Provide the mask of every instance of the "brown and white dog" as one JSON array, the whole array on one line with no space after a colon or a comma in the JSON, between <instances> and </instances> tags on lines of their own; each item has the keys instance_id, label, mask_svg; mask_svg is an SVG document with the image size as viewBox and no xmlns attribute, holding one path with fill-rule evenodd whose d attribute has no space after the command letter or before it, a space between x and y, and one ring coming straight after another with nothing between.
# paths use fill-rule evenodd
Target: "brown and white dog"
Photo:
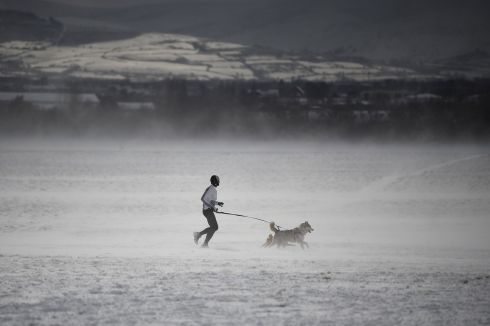
<instances>
[{"instance_id":1,"label":"brown and white dog","mask_svg":"<svg viewBox=\"0 0 490 326\"><path fill-rule=\"evenodd\" d=\"M293 244L290 243L299 243L302 249L310 246L304 240L306 234L310 233L314 230L309 223L306 221L297 227L293 229L287 230L280 230L276 227L274 222L270 223L270 228L275 234L270 234L266 241L263 245L263 247L270 247L274 245L278 247L283 247L288 246Z\"/></svg>"}]
</instances>

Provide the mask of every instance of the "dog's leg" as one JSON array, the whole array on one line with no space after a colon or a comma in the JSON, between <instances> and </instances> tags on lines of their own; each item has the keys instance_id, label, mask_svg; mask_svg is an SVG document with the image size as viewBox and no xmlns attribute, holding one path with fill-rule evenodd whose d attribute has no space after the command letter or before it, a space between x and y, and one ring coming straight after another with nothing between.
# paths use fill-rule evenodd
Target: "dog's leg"
<instances>
[{"instance_id":1,"label":"dog's leg","mask_svg":"<svg viewBox=\"0 0 490 326\"><path fill-rule=\"evenodd\" d=\"M274 244L274 238L271 238L271 239L268 244L267 247L272 247Z\"/></svg>"},{"instance_id":2,"label":"dog's leg","mask_svg":"<svg viewBox=\"0 0 490 326\"><path fill-rule=\"evenodd\" d=\"M264 247L270 247L272 245L273 237L274 236L270 235L269 236L266 240L266 242L261 246Z\"/></svg>"},{"instance_id":3,"label":"dog's leg","mask_svg":"<svg viewBox=\"0 0 490 326\"><path fill-rule=\"evenodd\" d=\"M272 246L276 245L276 247L279 247L279 242L274 236L271 242L271 246L270 244L271 248Z\"/></svg>"},{"instance_id":4,"label":"dog's leg","mask_svg":"<svg viewBox=\"0 0 490 326\"><path fill-rule=\"evenodd\" d=\"M262 246L262 247L266 247L269 240L268 237L265 242Z\"/></svg>"},{"instance_id":5,"label":"dog's leg","mask_svg":"<svg viewBox=\"0 0 490 326\"><path fill-rule=\"evenodd\" d=\"M304 247L310 248L309 247L309 246L307 242L305 241L301 241L300 244L302 249L304 249Z\"/></svg>"}]
</instances>

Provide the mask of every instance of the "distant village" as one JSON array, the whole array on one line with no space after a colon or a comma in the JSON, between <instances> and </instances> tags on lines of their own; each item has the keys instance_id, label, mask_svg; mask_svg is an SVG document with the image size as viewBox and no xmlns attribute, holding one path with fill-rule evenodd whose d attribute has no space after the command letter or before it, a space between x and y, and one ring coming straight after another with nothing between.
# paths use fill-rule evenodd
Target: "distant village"
<instances>
[{"instance_id":1,"label":"distant village","mask_svg":"<svg viewBox=\"0 0 490 326\"><path fill-rule=\"evenodd\" d=\"M153 131L197 134L211 133L210 129L238 134L328 134L342 136L367 136L410 138L422 136L437 138L484 138L490 136L490 80L390 80L371 82L359 82L347 81L334 83L294 81L199 81L174 79L151 82L115 81L76 79L67 80L27 79L13 77L0 80L0 134L31 133L51 134L59 132L77 135L82 135L90 130L102 133L106 131L137 133Z\"/></svg>"}]
</instances>

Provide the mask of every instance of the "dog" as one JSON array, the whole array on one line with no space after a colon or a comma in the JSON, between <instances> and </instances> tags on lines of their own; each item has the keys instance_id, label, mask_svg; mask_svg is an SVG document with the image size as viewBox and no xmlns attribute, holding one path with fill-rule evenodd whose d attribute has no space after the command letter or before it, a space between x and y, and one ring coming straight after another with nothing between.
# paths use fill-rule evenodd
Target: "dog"
<instances>
[{"instance_id":1,"label":"dog","mask_svg":"<svg viewBox=\"0 0 490 326\"><path fill-rule=\"evenodd\" d=\"M266 241L262 246L265 247L271 247L275 245L279 247L291 246L291 243L299 243L302 249L304 249L305 245L308 249L309 247L308 243L304 239L307 233L311 233L314 230L309 223L306 221L297 227L293 229L287 230L281 230L276 226L274 222L270 222L270 229L275 234L270 234Z\"/></svg>"}]
</instances>

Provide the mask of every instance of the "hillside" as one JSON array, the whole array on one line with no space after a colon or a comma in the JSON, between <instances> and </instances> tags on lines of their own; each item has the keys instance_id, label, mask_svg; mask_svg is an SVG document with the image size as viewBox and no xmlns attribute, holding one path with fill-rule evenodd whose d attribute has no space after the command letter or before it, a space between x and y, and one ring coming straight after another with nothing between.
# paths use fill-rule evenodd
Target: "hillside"
<instances>
[{"instance_id":1,"label":"hillside","mask_svg":"<svg viewBox=\"0 0 490 326\"><path fill-rule=\"evenodd\" d=\"M0 42L17 41L46 41L57 42L62 35L63 29L63 24L57 20L51 17L45 19L38 17L34 14L27 12L8 10L0 10L0 37Z\"/></svg>"},{"instance_id":2,"label":"hillside","mask_svg":"<svg viewBox=\"0 0 490 326\"><path fill-rule=\"evenodd\" d=\"M487 1L477 0L458 1L450 0L444 2L429 0L422 3L405 0L374 0L370 1L336 0L327 1L317 0L234 0L230 1L208 0L195 1L187 0L161 0L156 2L129 0L122 2L107 0L101 3L92 1L81 5L77 1L65 0L25 0L21 2L14 0L0 0L0 8L28 10L44 17L52 16L58 18L68 26L65 40L70 43L79 42L90 42L89 35L101 37L98 33L93 33L94 26L99 26L100 32L120 34L124 31L141 33L154 32L190 35L251 46L257 45L284 51L302 52L307 51L335 54L349 57L356 56L378 61L408 61L412 62L429 61L460 55L480 48L488 51L490 42L488 13L490 6ZM83 36L83 29L88 29Z\"/></svg>"},{"instance_id":3,"label":"hillside","mask_svg":"<svg viewBox=\"0 0 490 326\"><path fill-rule=\"evenodd\" d=\"M433 66L444 75L457 75L471 77L490 77L490 54L484 50L478 49L468 53L448 58L441 59L434 62Z\"/></svg>"},{"instance_id":4,"label":"hillside","mask_svg":"<svg viewBox=\"0 0 490 326\"><path fill-rule=\"evenodd\" d=\"M221 79L291 80L326 81L398 79L422 78L427 77L412 70L393 66L334 60L318 55L304 55L268 52L263 49L234 43L218 42L209 39L173 34L150 33L123 40L93 43L74 46L58 46L48 43L12 41L0 44L0 63L6 65L10 64L25 67L16 73L38 75L51 75L80 78L122 79L139 80L156 80L176 77L181 78L202 80Z\"/></svg>"}]
</instances>

